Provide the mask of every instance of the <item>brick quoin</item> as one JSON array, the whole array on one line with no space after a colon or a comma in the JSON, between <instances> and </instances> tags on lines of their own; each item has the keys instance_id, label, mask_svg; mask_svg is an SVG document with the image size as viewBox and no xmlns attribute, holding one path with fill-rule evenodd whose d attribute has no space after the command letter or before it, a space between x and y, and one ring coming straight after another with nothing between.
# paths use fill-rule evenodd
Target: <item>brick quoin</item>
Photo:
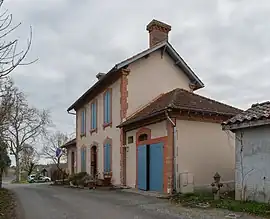
<instances>
[{"instance_id":1,"label":"brick quoin","mask_svg":"<svg viewBox=\"0 0 270 219\"><path fill-rule=\"evenodd\" d=\"M128 77L127 77L130 71L126 69L122 69L121 81L120 86L120 107L121 105L120 114L121 121L122 123L127 116L128 104ZM120 131L120 174L120 178L121 184L125 186L126 184L126 149L124 148L125 142L125 138L126 140L125 134L123 128L121 128Z\"/></svg>"},{"instance_id":2,"label":"brick quoin","mask_svg":"<svg viewBox=\"0 0 270 219\"><path fill-rule=\"evenodd\" d=\"M167 121L167 128L168 138L168 142L165 155L166 174L167 187L168 191L167 192L171 194L173 192L174 184L174 150L173 146L174 142L173 127L172 123L168 120ZM173 122L176 123L176 119L172 118Z\"/></svg>"}]
</instances>

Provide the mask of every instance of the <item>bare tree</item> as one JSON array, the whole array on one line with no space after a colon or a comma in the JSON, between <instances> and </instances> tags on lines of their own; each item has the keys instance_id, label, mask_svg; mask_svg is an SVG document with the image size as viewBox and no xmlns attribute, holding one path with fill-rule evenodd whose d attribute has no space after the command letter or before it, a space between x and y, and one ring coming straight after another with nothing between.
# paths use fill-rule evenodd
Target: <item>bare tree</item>
<instances>
[{"instance_id":1,"label":"bare tree","mask_svg":"<svg viewBox=\"0 0 270 219\"><path fill-rule=\"evenodd\" d=\"M0 79L6 76L12 72L17 66L22 65L27 65L32 63L36 61L37 60L31 61L33 62L23 63L23 62L27 55L30 49L32 40L32 29L30 26L30 36L28 40L27 41L27 45L25 49L23 50L18 50L19 39L18 38L10 40L5 39L13 32L22 24L20 23L13 25L13 18L12 14L9 14L7 10L0 14ZM4 0L0 0L0 11L3 7Z\"/></svg>"},{"instance_id":2,"label":"bare tree","mask_svg":"<svg viewBox=\"0 0 270 219\"><path fill-rule=\"evenodd\" d=\"M20 158L20 162L21 170L27 171L27 175L29 176L32 172L35 167L38 163L39 159L39 155L33 146L29 145L30 144L25 144L23 147Z\"/></svg>"},{"instance_id":3,"label":"bare tree","mask_svg":"<svg viewBox=\"0 0 270 219\"><path fill-rule=\"evenodd\" d=\"M11 165L11 161L8 155L7 148L7 144L5 142L1 141L0 142L0 188L2 188L2 177L5 170Z\"/></svg>"},{"instance_id":4,"label":"bare tree","mask_svg":"<svg viewBox=\"0 0 270 219\"><path fill-rule=\"evenodd\" d=\"M56 132L51 134L47 136L46 137L41 153L42 156L46 159L50 160L55 164L56 164L58 169L62 169L60 167L60 161L66 161L67 155L66 156L66 151L62 148L61 148L69 139L67 135L58 131Z\"/></svg>"},{"instance_id":5,"label":"bare tree","mask_svg":"<svg viewBox=\"0 0 270 219\"><path fill-rule=\"evenodd\" d=\"M26 145L28 144L32 145L34 141L36 141L41 135L46 133L48 125L50 125L49 112L45 110L38 110L37 108L29 106L28 102L23 94L17 91L14 94L14 101L11 112L9 120L9 127L5 133L4 137L8 144L11 154L15 156L16 168L16 181L20 181L20 157L21 153Z\"/></svg>"}]
</instances>

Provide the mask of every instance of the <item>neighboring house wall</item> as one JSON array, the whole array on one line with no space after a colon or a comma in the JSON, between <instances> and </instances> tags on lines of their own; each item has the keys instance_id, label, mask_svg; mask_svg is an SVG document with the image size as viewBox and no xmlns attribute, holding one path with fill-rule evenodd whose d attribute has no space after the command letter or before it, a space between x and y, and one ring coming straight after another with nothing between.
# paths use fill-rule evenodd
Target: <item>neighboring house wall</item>
<instances>
[{"instance_id":1,"label":"neighboring house wall","mask_svg":"<svg viewBox=\"0 0 270 219\"><path fill-rule=\"evenodd\" d=\"M236 133L235 143L236 145L236 171L235 175L236 181L236 199L240 200L241 196L242 187L242 183L246 189L245 195L247 199L254 200L262 202L269 202L270 198L270 137L269 138L270 130L270 126L263 126L259 127L255 127L247 129L239 130ZM241 154L241 140L242 139L243 151ZM242 173L243 173L244 177L242 182ZM242 138L240 137L242 132Z\"/></svg>"},{"instance_id":2,"label":"neighboring house wall","mask_svg":"<svg viewBox=\"0 0 270 219\"><path fill-rule=\"evenodd\" d=\"M136 135L137 133L141 128L127 132L126 135L126 139L128 150L127 148L128 152L126 154L126 170L127 168L126 176L126 180L127 186L134 188L135 188L136 184L136 170L137 166L136 157L136 149L137 151L136 144ZM162 121L162 122L146 126L143 128L150 129L151 131L151 138L158 138L162 137L167 136L166 121ZM130 137L133 136L133 143L128 143L128 137Z\"/></svg>"},{"instance_id":3,"label":"neighboring house wall","mask_svg":"<svg viewBox=\"0 0 270 219\"><path fill-rule=\"evenodd\" d=\"M112 125L105 128L103 128L104 120L104 102L103 100L104 96L104 92L100 93L95 99L97 100L97 131L92 133L90 131L91 117L90 102L84 105L84 109L86 110L86 136L81 136L81 114L82 108L76 112L77 126L76 130L77 142L77 171L81 171L81 149L83 146L86 147L86 171L90 174L90 150L91 146L96 145L97 147L97 167L101 177L103 176L104 169L103 149L104 149L103 145L104 141L108 138L112 139L112 180L114 184L120 184L120 130L116 126L120 124L120 79L109 87L112 92L112 116Z\"/></svg>"},{"instance_id":4,"label":"neighboring house wall","mask_svg":"<svg viewBox=\"0 0 270 219\"><path fill-rule=\"evenodd\" d=\"M128 105L127 116L129 116L139 109L144 106L157 97L163 93L167 92L176 88L182 88L190 91L189 85L189 81L190 82L188 78L179 67L176 66L174 62L165 51L162 57L161 49L151 54L147 58L143 58L133 63L129 67L131 73L127 76L128 84Z\"/></svg>"},{"instance_id":5,"label":"neighboring house wall","mask_svg":"<svg viewBox=\"0 0 270 219\"><path fill-rule=\"evenodd\" d=\"M182 120L177 120L176 125L177 132L176 136L177 148L177 158L178 166L177 181L186 175L183 173L189 173L189 183L193 182L195 186L209 186L213 181L213 176L217 171L221 176L223 181L229 181L234 180L234 152L235 148L234 143L234 137L232 133L230 137L223 131L222 131L220 123L216 123Z\"/></svg>"}]
</instances>

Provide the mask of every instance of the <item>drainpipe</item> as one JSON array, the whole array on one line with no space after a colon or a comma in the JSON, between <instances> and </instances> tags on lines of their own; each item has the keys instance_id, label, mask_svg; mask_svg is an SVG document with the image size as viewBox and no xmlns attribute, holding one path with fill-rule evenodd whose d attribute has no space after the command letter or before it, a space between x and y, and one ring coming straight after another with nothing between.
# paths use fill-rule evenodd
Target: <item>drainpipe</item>
<instances>
[{"instance_id":1,"label":"drainpipe","mask_svg":"<svg viewBox=\"0 0 270 219\"><path fill-rule=\"evenodd\" d=\"M176 172L177 168L176 151L177 151L176 144L176 125L173 120L169 117L168 112L167 110L165 113L168 120L169 120L173 127L173 147L174 163L174 179L173 192L176 192L176 179L177 181Z\"/></svg>"}]
</instances>

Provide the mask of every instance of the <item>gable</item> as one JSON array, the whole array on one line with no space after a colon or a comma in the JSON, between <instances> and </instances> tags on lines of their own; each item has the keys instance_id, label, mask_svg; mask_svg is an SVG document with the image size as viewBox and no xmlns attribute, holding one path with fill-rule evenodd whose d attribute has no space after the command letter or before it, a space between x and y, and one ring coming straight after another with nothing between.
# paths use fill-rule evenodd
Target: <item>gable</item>
<instances>
[{"instance_id":1,"label":"gable","mask_svg":"<svg viewBox=\"0 0 270 219\"><path fill-rule=\"evenodd\" d=\"M185 74L189 78L189 82L193 90L199 89L204 87L203 83L196 75L175 50L169 42L165 41L158 44L137 54L137 55L131 57L117 64L106 74L98 81L91 87L79 98L67 109L68 112L73 109L75 109L86 101L97 95L97 93L105 88L114 81L118 79L121 75L121 70L130 66L130 65L143 60L156 53L160 53L161 57L168 55L172 61L172 65L178 66L179 71Z\"/></svg>"},{"instance_id":2,"label":"gable","mask_svg":"<svg viewBox=\"0 0 270 219\"><path fill-rule=\"evenodd\" d=\"M166 53L162 54L161 49L150 54L147 58L143 58L129 65L130 72L128 76L128 110L127 115L129 116L141 107L144 106L155 98L162 93L166 93L176 88L181 88L186 90L190 90L189 84L190 86L191 81L186 75L178 66L174 64L174 60Z\"/></svg>"}]
</instances>

